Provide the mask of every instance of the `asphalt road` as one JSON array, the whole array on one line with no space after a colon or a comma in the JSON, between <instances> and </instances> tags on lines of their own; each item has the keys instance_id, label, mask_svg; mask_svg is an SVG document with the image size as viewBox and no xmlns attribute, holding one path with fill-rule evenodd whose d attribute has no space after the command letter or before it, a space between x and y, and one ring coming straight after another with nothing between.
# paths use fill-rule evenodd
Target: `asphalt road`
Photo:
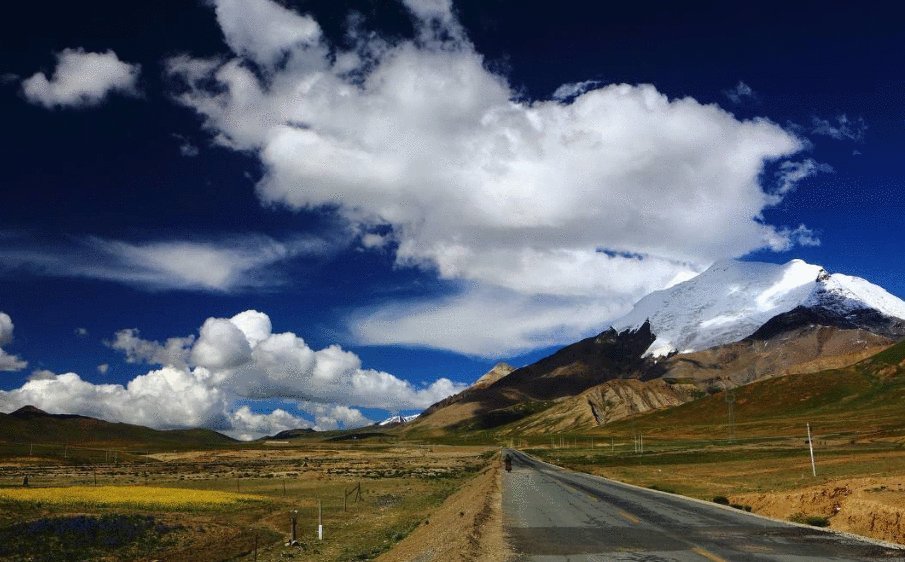
<instances>
[{"instance_id":1,"label":"asphalt road","mask_svg":"<svg viewBox=\"0 0 905 562\"><path fill-rule=\"evenodd\" d=\"M514 458L512 473L503 473L503 512L506 531L521 560L540 561L737 561L840 561L905 560L903 551L809 527L801 527L754 516L738 510L635 487L597 477L565 470L539 461L518 451L507 450Z\"/></svg>"}]
</instances>

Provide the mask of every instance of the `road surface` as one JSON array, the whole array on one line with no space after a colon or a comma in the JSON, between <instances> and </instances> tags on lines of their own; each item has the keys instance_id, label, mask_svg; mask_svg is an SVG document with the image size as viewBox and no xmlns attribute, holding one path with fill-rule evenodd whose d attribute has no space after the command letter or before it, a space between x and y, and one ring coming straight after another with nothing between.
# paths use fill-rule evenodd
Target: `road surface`
<instances>
[{"instance_id":1,"label":"road surface","mask_svg":"<svg viewBox=\"0 0 905 562\"><path fill-rule=\"evenodd\" d=\"M515 450L506 450L514 459L512 473L503 473L503 510L506 532L520 560L537 561L740 561L840 561L905 560L903 551L809 527L805 528L750 515L742 511L630 486L601 478L560 469Z\"/></svg>"}]
</instances>

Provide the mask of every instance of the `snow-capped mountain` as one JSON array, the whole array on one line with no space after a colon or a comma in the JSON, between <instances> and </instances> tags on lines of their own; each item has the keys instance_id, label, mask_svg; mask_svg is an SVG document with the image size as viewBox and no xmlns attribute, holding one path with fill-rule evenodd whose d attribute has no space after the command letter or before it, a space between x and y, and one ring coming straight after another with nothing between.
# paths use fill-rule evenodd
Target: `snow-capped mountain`
<instances>
[{"instance_id":1,"label":"snow-capped mountain","mask_svg":"<svg viewBox=\"0 0 905 562\"><path fill-rule=\"evenodd\" d=\"M750 335L772 318L800 307L820 309L842 317L861 311L872 311L886 317L905 319L905 302L880 287L860 278L839 274L829 274L821 267L797 259L784 264L775 264L729 260L716 263L697 277L643 297L627 315L613 322L612 327L619 331L639 329L647 320L656 339L646 351L646 355L661 356L677 351L684 353L738 341Z\"/></svg>"},{"instance_id":2,"label":"snow-capped mountain","mask_svg":"<svg viewBox=\"0 0 905 562\"><path fill-rule=\"evenodd\" d=\"M408 423L418 418L420 414L415 414L407 416L399 415L392 416L382 421L377 424L379 426L385 426L397 424L403 424Z\"/></svg>"}]
</instances>

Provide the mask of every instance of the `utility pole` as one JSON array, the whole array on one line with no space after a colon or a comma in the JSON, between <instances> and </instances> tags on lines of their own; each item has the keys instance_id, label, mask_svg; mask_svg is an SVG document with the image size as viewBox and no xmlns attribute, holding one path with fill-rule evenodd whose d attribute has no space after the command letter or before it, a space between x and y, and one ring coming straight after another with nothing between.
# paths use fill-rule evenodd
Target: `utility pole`
<instances>
[{"instance_id":1,"label":"utility pole","mask_svg":"<svg viewBox=\"0 0 905 562\"><path fill-rule=\"evenodd\" d=\"M810 429L809 423L807 424L808 442L809 446L811 463L812 467L812 473L815 478L816 476L816 468L814 456L813 445Z\"/></svg>"}]
</instances>

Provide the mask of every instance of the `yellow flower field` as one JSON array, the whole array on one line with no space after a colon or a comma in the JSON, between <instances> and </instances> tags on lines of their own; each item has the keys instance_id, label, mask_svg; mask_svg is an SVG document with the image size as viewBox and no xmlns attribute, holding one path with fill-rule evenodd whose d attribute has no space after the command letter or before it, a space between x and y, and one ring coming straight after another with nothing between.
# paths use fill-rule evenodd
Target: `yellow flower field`
<instances>
[{"instance_id":1,"label":"yellow flower field","mask_svg":"<svg viewBox=\"0 0 905 562\"><path fill-rule=\"evenodd\" d=\"M0 501L34 502L43 504L66 505L120 506L169 509L192 508L209 508L225 506L236 503L263 500L262 496L216 491L140 486L74 486L72 487L22 488L0 489Z\"/></svg>"}]
</instances>

